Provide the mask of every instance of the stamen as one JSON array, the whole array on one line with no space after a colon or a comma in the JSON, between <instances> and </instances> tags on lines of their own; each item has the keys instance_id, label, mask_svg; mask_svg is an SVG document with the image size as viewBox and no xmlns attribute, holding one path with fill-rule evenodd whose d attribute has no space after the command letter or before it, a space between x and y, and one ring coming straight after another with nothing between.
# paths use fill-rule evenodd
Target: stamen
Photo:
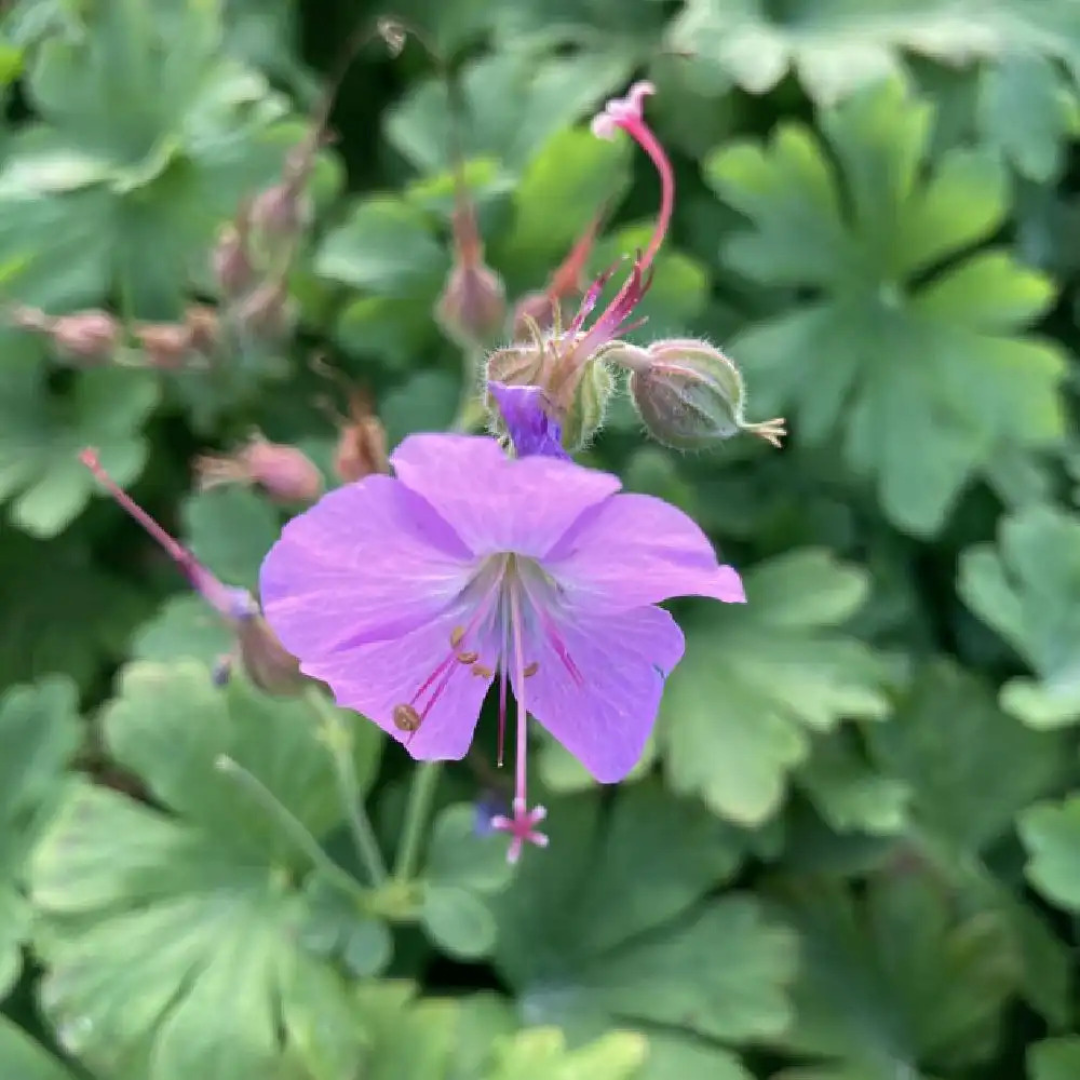
<instances>
[{"instance_id":1,"label":"stamen","mask_svg":"<svg viewBox=\"0 0 1080 1080\"><path fill-rule=\"evenodd\" d=\"M475 664L479 659L479 653L475 651L462 651L456 655L458 662L467 665Z\"/></svg>"},{"instance_id":2,"label":"stamen","mask_svg":"<svg viewBox=\"0 0 1080 1080\"><path fill-rule=\"evenodd\" d=\"M489 667L479 663L477 663L472 666L471 671L474 676L486 678L493 678L494 674L493 670Z\"/></svg>"},{"instance_id":3,"label":"stamen","mask_svg":"<svg viewBox=\"0 0 1080 1080\"><path fill-rule=\"evenodd\" d=\"M524 668L523 675L526 679L533 676L538 672L540 666L538 661L533 661Z\"/></svg>"},{"instance_id":4,"label":"stamen","mask_svg":"<svg viewBox=\"0 0 1080 1080\"><path fill-rule=\"evenodd\" d=\"M554 621L548 613L546 606L538 601L537 597L533 593L526 579L521 578L521 584L531 603L534 612L548 641L573 680L579 687L584 686L585 682L583 675L577 667L570 655Z\"/></svg>"},{"instance_id":5,"label":"stamen","mask_svg":"<svg viewBox=\"0 0 1080 1080\"><path fill-rule=\"evenodd\" d=\"M393 722L398 729L405 732L416 732L422 724L422 717L412 705L403 703L395 706L393 710Z\"/></svg>"},{"instance_id":6,"label":"stamen","mask_svg":"<svg viewBox=\"0 0 1080 1080\"><path fill-rule=\"evenodd\" d=\"M466 627L459 625L452 630L450 637L450 645L455 650L461 643L466 634Z\"/></svg>"}]
</instances>

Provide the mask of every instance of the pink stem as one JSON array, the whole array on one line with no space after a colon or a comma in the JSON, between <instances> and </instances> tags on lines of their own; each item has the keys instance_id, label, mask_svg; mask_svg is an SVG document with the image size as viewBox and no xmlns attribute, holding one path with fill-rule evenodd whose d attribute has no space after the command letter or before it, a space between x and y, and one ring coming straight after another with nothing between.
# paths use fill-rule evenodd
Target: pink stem
<instances>
[{"instance_id":1,"label":"pink stem","mask_svg":"<svg viewBox=\"0 0 1080 1080\"><path fill-rule=\"evenodd\" d=\"M619 126L634 138L650 158L658 171L661 181L661 205L655 227L649 243L640 261L640 268L642 272L650 265L668 230L673 212L675 191L674 177L669 158L654 134L642 118L620 121Z\"/></svg>"},{"instance_id":2,"label":"pink stem","mask_svg":"<svg viewBox=\"0 0 1080 1080\"><path fill-rule=\"evenodd\" d=\"M221 614L228 618L242 618L252 614L255 609L254 600L242 590L229 588L197 561L193 554L176 540L123 490L102 466L96 450L87 448L80 453L79 458L122 509L146 531L178 565L195 589Z\"/></svg>"}]
</instances>

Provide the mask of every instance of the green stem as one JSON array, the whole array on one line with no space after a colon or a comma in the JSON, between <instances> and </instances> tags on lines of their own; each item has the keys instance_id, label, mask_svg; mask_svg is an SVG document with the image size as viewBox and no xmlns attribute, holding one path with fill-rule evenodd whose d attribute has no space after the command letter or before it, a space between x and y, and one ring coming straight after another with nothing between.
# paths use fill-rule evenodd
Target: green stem
<instances>
[{"instance_id":1,"label":"green stem","mask_svg":"<svg viewBox=\"0 0 1080 1080\"><path fill-rule=\"evenodd\" d=\"M228 755L222 755L215 761L215 768L228 777L246 792L250 797L308 859L313 869L325 875L328 881L335 884L349 894L367 901L367 894L359 883L330 857L307 828L274 794L262 781Z\"/></svg>"},{"instance_id":2,"label":"green stem","mask_svg":"<svg viewBox=\"0 0 1080 1080\"><path fill-rule=\"evenodd\" d=\"M441 764L437 762L423 762L416 768L411 783L401 839L394 870L394 878L399 881L409 881L415 876L421 848L441 772Z\"/></svg>"},{"instance_id":3,"label":"green stem","mask_svg":"<svg viewBox=\"0 0 1080 1080\"><path fill-rule=\"evenodd\" d=\"M374 830L367 812L357 776L353 754L352 736L341 713L329 703L321 692L311 686L304 694L322 729L323 739L331 753L339 795L358 859L365 868L372 886L378 889L388 881L389 875Z\"/></svg>"}]
</instances>

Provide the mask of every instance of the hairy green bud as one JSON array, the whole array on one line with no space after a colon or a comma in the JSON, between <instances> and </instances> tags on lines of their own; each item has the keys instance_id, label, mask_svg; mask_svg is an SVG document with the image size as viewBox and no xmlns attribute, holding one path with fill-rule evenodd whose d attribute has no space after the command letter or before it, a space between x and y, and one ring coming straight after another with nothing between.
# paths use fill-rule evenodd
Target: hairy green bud
<instances>
[{"instance_id":1,"label":"hairy green bud","mask_svg":"<svg viewBox=\"0 0 1080 1080\"><path fill-rule=\"evenodd\" d=\"M751 424L744 416L746 395L743 379L735 364L721 351L706 342L690 339L673 339L655 343L647 349L628 348L611 351L608 359L630 369L629 390L635 407L649 434L660 443L679 449L702 449L743 432L750 433L778 447L786 431L782 418Z\"/></svg>"}]
</instances>

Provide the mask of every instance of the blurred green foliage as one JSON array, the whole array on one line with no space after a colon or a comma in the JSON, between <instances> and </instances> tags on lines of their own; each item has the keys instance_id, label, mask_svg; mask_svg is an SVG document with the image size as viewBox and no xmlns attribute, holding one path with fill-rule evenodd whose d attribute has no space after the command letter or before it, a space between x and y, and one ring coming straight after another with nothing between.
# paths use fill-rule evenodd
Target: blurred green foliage
<instances>
[{"instance_id":1,"label":"blurred green foliage","mask_svg":"<svg viewBox=\"0 0 1080 1080\"><path fill-rule=\"evenodd\" d=\"M392 12L351 0L15 0L0 14L0 278L5 313L0 336L0 1078L10 1080L1048 1080L1080 1078L1075 958L1080 910L1080 326L1080 2L1052 0L404 0ZM390 447L411 431L470 427L479 352L455 346L432 316L452 264L456 169L467 180L489 261L514 301L541 287L602 210L605 224L586 269L592 275L648 238L656 185L628 140L596 141L585 124L605 99L644 75L658 86L648 114L677 165L677 213L634 339L697 334L721 344L743 370L755 418L784 413L792 434L781 453L747 439L691 456L649 444L623 398L585 460L692 513L747 579L747 607L686 603L677 612L689 640L643 763L619 790L603 791L546 738L540 758L552 847L508 868L502 845L476 830L477 804L506 797L483 733L468 764L417 769L372 726L315 693L272 699L237 673L224 688L215 676L232 635L143 534L104 499L76 456L84 445L229 584L254 588L260 561L291 512L257 485L200 491L194 459L239 447L254 429L305 451L334 485L342 432L356 436L362 390ZM230 286L220 268L239 208L286 178L304 211L284 243L270 230ZM333 138L309 146L327 92Z\"/></svg>"}]
</instances>

